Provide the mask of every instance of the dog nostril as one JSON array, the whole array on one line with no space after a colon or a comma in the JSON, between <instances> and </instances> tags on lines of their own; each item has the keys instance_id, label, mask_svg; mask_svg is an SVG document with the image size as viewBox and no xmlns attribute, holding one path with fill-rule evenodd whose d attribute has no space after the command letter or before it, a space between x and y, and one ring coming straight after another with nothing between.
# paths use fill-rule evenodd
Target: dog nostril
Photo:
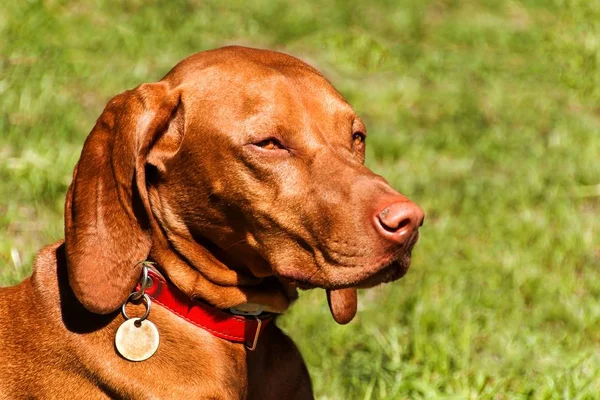
<instances>
[{"instance_id":1,"label":"dog nostril","mask_svg":"<svg viewBox=\"0 0 600 400\"><path fill-rule=\"evenodd\" d=\"M422 227L423 226L425 217L423 217L420 222L419 227Z\"/></svg>"},{"instance_id":2,"label":"dog nostril","mask_svg":"<svg viewBox=\"0 0 600 400\"><path fill-rule=\"evenodd\" d=\"M390 219L386 218L390 209L385 209L379 216L379 221L381 226L387 231L392 233L400 231L413 223L410 218L406 218L402 219L397 223L393 218Z\"/></svg>"},{"instance_id":3,"label":"dog nostril","mask_svg":"<svg viewBox=\"0 0 600 400\"><path fill-rule=\"evenodd\" d=\"M397 231L402 229L407 226L411 223L410 219L406 218L407 219L402 220L394 230L396 230Z\"/></svg>"},{"instance_id":4,"label":"dog nostril","mask_svg":"<svg viewBox=\"0 0 600 400\"><path fill-rule=\"evenodd\" d=\"M386 233L397 238L393 240L401 240L401 238L419 229L423 222L424 215L420 208L411 202L407 201L396 201L385 208L377 214L375 223L383 234L387 237Z\"/></svg>"}]
</instances>

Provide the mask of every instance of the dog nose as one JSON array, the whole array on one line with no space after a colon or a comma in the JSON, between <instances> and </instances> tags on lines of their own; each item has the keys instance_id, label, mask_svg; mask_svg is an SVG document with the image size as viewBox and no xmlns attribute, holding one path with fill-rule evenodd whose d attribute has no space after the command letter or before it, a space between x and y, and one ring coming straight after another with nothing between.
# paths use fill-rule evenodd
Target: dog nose
<instances>
[{"instance_id":1,"label":"dog nose","mask_svg":"<svg viewBox=\"0 0 600 400\"><path fill-rule=\"evenodd\" d=\"M424 213L420 207L409 201L397 201L385 207L382 211L378 213L374 221L379 234L388 240L398 244L403 245L412 238L414 232L418 230L423 223L424 217Z\"/></svg>"}]
</instances>

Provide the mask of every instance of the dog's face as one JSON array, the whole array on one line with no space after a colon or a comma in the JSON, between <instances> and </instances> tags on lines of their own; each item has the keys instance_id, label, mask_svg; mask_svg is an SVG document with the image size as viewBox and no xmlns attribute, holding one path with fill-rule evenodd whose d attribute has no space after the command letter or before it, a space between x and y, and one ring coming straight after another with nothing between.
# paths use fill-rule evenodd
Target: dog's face
<instances>
[{"instance_id":1,"label":"dog's face","mask_svg":"<svg viewBox=\"0 0 600 400\"><path fill-rule=\"evenodd\" d=\"M363 123L344 99L319 73L299 60L283 54L249 49L230 48L192 56L177 66L162 80L179 93L179 103L161 128L165 133L150 143L145 168L150 211L174 249L183 253L184 242L198 244L222 265L241 274L261 278L275 275L284 281L305 288L320 287L335 291L344 288L366 287L401 278L409 267L411 251L418 238L418 229L423 219L422 211L364 166L367 131Z\"/></svg>"},{"instance_id":2,"label":"dog's face","mask_svg":"<svg viewBox=\"0 0 600 400\"><path fill-rule=\"evenodd\" d=\"M247 266L256 277L277 274L309 287L315 286L334 289L351 286L369 286L401 276L408 267L412 248L418 237L417 225L401 243L389 239L380 233L374 220L387 206L396 201L407 202L382 179L364 166L366 128L352 109L329 83L309 67L290 57L278 54L278 58L265 64L253 58L211 67L210 80L198 76L199 83L192 83L182 98L192 108L180 152L171 159L158 190L163 205L168 204L178 224L182 224L200 241L211 241L212 248L236 266Z\"/></svg>"}]
</instances>

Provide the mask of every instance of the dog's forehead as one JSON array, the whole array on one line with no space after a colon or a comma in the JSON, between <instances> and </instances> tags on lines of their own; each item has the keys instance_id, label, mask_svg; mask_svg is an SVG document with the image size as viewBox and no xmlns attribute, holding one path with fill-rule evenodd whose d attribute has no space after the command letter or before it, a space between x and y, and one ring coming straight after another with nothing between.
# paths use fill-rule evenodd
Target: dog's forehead
<instances>
[{"instance_id":1,"label":"dog's forehead","mask_svg":"<svg viewBox=\"0 0 600 400\"><path fill-rule=\"evenodd\" d=\"M231 72L235 70L259 73L266 70L303 69L317 75L322 75L315 69L301 60L287 54L269 50L249 48L240 46L228 46L221 48L197 53L190 56L179 62L163 79L175 84L176 86L183 83L187 79L195 75L208 67L215 66L220 66L223 70Z\"/></svg>"},{"instance_id":2,"label":"dog's forehead","mask_svg":"<svg viewBox=\"0 0 600 400\"><path fill-rule=\"evenodd\" d=\"M252 49L240 47L229 47L195 54L177 64L163 79L172 88L180 88L184 102L206 105L213 104L226 104L229 114L234 111L251 114L275 105L282 109L288 107L304 108L308 105L313 110L320 110L326 113L342 115L344 119L353 118L354 110L324 76L311 66L296 58L286 54L265 50Z\"/></svg>"},{"instance_id":3,"label":"dog's forehead","mask_svg":"<svg viewBox=\"0 0 600 400\"><path fill-rule=\"evenodd\" d=\"M206 132L209 125L211 132L236 132L236 135L227 134L230 140L244 140L260 132L279 132L285 136L286 131L322 132L332 140L347 143L350 131L366 132L363 123L343 97L317 70L300 60L286 54L263 50L234 47L195 54L178 64L165 78L173 88L179 86L189 127L194 131L202 127L198 132Z\"/></svg>"},{"instance_id":4,"label":"dog's forehead","mask_svg":"<svg viewBox=\"0 0 600 400\"><path fill-rule=\"evenodd\" d=\"M274 92L283 93L293 91L298 95L310 95L317 101L324 102L324 106L352 109L343 97L319 71L297 58L286 54L268 50L256 49L237 46L230 46L214 50L197 53L181 61L162 79L172 87L186 87L190 95L196 94L203 95L209 92L218 92L225 96L250 97L273 97Z\"/></svg>"}]
</instances>

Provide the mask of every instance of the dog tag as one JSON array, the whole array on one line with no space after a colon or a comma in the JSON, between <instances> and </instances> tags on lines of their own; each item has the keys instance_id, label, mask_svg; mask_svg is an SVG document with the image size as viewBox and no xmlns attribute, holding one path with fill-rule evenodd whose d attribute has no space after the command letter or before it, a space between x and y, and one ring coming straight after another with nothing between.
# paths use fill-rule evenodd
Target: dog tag
<instances>
[{"instance_id":1,"label":"dog tag","mask_svg":"<svg viewBox=\"0 0 600 400\"><path fill-rule=\"evenodd\" d=\"M144 361L151 357L156 351L159 345L159 334L155 325L150 320L144 320L139 323L137 318L132 318L125 321L117 330L115 338L115 345L117 350L121 356L130 361Z\"/></svg>"}]
</instances>

